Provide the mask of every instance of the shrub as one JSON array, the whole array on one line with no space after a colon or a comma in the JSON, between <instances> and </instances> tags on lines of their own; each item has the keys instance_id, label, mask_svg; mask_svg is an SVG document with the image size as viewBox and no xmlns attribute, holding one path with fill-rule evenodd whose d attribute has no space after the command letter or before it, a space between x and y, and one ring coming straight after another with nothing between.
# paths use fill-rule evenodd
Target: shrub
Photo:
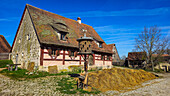
<instances>
[{"instance_id":1,"label":"shrub","mask_svg":"<svg viewBox=\"0 0 170 96\"><path fill-rule=\"evenodd\" d=\"M67 69L63 69L59 71L62 73L67 72L69 71Z\"/></svg>"},{"instance_id":2,"label":"shrub","mask_svg":"<svg viewBox=\"0 0 170 96\"><path fill-rule=\"evenodd\" d=\"M83 65L71 65L67 67L69 68L67 69L71 69L77 67L83 67Z\"/></svg>"},{"instance_id":3,"label":"shrub","mask_svg":"<svg viewBox=\"0 0 170 96\"><path fill-rule=\"evenodd\" d=\"M72 65L67 67L69 68L67 69L71 69L73 73L74 72L81 72L83 65Z\"/></svg>"},{"instance_id":4,"label":"shrub","mask_svg":"<svg viewBox=\"0 0 170 96\"><path fill-rule=\"evenodd\" d=\"M12 60L0 60L0 68L4 68L8 66L5 65L9 64L13 64Z\"/></svg>"}]
</instances>

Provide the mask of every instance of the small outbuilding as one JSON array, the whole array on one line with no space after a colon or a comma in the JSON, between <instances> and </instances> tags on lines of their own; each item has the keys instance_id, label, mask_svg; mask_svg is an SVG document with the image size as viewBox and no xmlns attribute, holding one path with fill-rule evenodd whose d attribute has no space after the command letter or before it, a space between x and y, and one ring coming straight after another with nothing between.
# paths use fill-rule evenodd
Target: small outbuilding
<instances>
[{"instance_id":1,"label":"small outbuilding","mask_svg":"<svg viewBox=\"0 0 170 96\"><path fill-rule=\"evenodd\" d=\"M11 47L3 35L0 35L0 60L2 60L9 59L9 55Z\"/></svg>"},{"instance_id":2,"label":"small outbuilding","mask_svg":"<svg viewBox=\"0 0 170 96\"><path fill-rule=\"evenodd\" d=\"M128 56L125 61L125 66L128 67L136 68L140 68L144 67L144 65L146 57L146 53L144 52L130 52L129 51Z\"/></svg>"}]
</instances>

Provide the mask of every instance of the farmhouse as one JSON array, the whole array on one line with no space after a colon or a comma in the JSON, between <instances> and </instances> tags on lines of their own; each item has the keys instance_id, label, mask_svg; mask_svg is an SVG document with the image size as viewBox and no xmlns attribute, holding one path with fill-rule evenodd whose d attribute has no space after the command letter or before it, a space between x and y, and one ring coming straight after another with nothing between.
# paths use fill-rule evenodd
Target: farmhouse
<instances>
[{"instance_id":1,"label":"farmhouse","mask_svg":"<svg viewBox=\"0 0 170 96\"><path fill-rule=\"evenodd\" d=\"M128 56L125 61L125 66L129 67L138 68L143 68L144 66L145 61L146 57L146 52L130 52L129 51Z\"/></svg>"},{"instance_id":2,"label":"farmhouse","mask_svg":"<svg viewBox=\"0 0 170 96\"><path fill-rule=\"evenodd\" d=\"M11 47L3 35L0 35L0 60L2 60L9 59L9 55Z\"/></svg>"},{"instance_id":3,"label":"farmhouse","mask_svg":"<svg viewBox=\"0 0 170 96\"><path fill-rule=\"evenodd\" d=\"M84 61L82 57L78 55L79 49L79 45L77 39L83 37L85 32L87 37L92 37L93 39L92 44L92 48L93 54L88 56L87 55L89 67L90 66L97 66L108 67L112 65L112 56L114 53L112 49L113 47L108 46L92 27L88 25L81 23L81 18L77 18L77 21L63 17L59 15L40 9L27 4L24 10L18 29L13 42L12 49L12 58L11 58L14 63L19 63L24 68L28 68L28 64L32 62L34 62L36 68L47 71L49 66L53 66L57 64L58 70L66 69L71 65L83 65Z\"/></svg>"}]
</instances>

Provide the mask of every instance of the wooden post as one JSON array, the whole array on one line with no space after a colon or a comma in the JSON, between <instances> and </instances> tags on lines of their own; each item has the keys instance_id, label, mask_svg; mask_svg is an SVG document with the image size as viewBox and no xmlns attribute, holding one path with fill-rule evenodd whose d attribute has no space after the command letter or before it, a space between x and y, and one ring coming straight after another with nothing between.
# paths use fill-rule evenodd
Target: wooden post
<instances>
[{"instance_id":1,"label":"wooden post","mask_svg":"<svg viewBox=\"0 0 170 96\"><path fill-rule=\"evenodd\" d=\"M11 65L11 67L10 71L13 71L13 65Z\"/></svg>"},{"instance_id":2,"label":"wooden post","mask_svg":"<svg viewBox=\"0 0 170 96\"><path fill-rule=\"evenodd\" d=\"M79 54L80 58L79 64L81 65L81 54L80 56Z\"/></svg>"},{"instance_id":3,"label":"wooden post","mask_svg":"<svg viewBox=\"0 0 170 96\"><path fill-rule=\"evenodd\" d=\"M65 50L63 50L63 65L65 65Z\"/></svg>"},{"instance_id":4,"label":"wooden post","mask_svg":"<svg viewBox=\"0 0 170 96\"><path fill-rule=\"evenodd\" d=\"M84 69L87 74L87 69L88 65L87 67L86 55L83 56L85 56L84 59L85 63L84 61Z\"/></svg>"},{"instance_id":5,"label":"wooden post","mask_svg":"<svg viewBox=\"0 0 170 96\"><path fill-rule=\"evenodd\" d=\"M95 65L95 54L93 54L93 65Z\"/></svg>"},{"instance_id":6,"label":"wooden post","mask_svg":"<svg viewBox=\"0 0 170 96\"><path fill-rule=\"evenodd\" d=\"M43 66L43 60L44 54L44 50L45 49L41 48L41 52L40 59L40 65Z\"/></svg>"},{"instance_id":7,"label":"wooden post","mask_svg":"<svg viewBox=\"0 0 170 96\"><path fill-rule=\"evenodd\" d=\"M105 65L105 54L103 57L103 65Z\"/></svg>"},{"instance_id":8,"label":"wooden post","mask_svg":"<svg viewBox=\"0 0 170 96\"><path fill-rule=\"evenodd\" d=\"M130 65L130 61L128 59L128 63L127 67L131 66Z\"/></svg>"},{"instance_id":9,"label":"wooden post","mask_svg":"<svg viewBox=\"0 0 170 96\"><path fill-rule=\"evenodd\" d=\"M18 65L15 65L15 71L19 70L18 69Z\"/></svg>"}]
</instances>

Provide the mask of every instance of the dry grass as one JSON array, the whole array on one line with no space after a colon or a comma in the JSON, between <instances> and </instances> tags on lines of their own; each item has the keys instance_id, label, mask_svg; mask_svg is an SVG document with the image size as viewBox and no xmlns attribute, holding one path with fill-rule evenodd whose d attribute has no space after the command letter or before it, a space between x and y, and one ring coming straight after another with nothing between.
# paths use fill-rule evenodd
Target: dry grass
<instances>
[{"instance_id":1,"label":"dry grass","mask_svg":"<svg viewBox=\"0 0 170 96\"><path fill-rule=\"evenodd\" d=\"M135 89L136 87L141 85L142 82L143 84L143 82L157 78L154 74L147 72L143 70L126 69L114 68L110 69L106 69L95 72L93 72L89 73L89 78L88 76L89 81L88 81L90 86L91 86L98 89L99 90L103 92L105 92L111 90L121 91L122 90L127 90L127 91Z\"/></svg>"}]
</instances>

